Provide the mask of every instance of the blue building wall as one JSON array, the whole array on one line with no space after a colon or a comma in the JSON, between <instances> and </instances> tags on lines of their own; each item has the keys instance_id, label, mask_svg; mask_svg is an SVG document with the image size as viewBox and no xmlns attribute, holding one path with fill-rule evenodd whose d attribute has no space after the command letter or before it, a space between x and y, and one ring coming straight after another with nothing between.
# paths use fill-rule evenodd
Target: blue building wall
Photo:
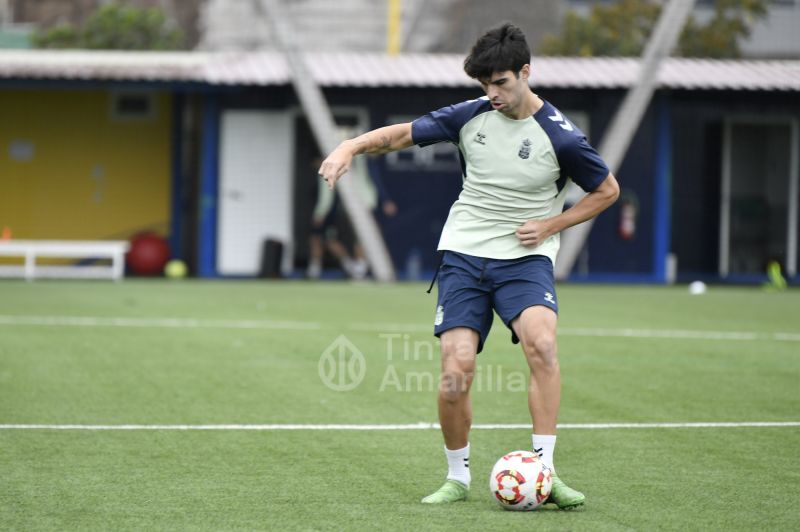
<instances>
[{"instance_id":1,"label":"blue building wall","mask_svg":"<svg viewBox=\"0 0 800 532\"><path fill-rule=\"evenodd\" d=\"M632 239L621 238L619 230L622 202L618 202L596 219L585 253L571 276L571 280L665 282L667 257L668 252L678 255L678 279L694 276L698 271L712 278L718 267L720 157L723 118L731 113L793 113L800 118L800 104L789 94L706 91L658 91L645 113L623 163L616 173L624 196L637 204L636 231ZM378 217L393 260L401 276L409 263L419 262L424 275L432 272L438 259L435 249L450 206L460 192L462 179L455 151L412 148L391 156L375 157L368 163L400 210L395 218ZM399 118L407 120L446 105L478 97L482 94L479 88L471 89L424 88L370 89L337 88L324 91L330 105L337 107L359 107L367 110L371 128L379 127ZM590 120L590 142L598 148L625 92L620 90L581 90L549 89L536 92L562 110L584 111ZM289 87L263 89L229 89L219 98L219 108L300 108ZM308 237L308 210L313 204L311 181L296 184L298 198L295 231L297 265L303 268L303 243ZM297 148L297 176L303 175L316 147Z\"/></svg>"}]
</instances>

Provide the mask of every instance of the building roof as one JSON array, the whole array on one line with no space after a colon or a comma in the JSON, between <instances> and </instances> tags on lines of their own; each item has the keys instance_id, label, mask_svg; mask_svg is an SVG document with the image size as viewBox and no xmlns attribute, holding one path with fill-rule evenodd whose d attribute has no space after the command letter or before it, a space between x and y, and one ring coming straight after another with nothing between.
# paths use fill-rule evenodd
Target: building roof
<instances>
[{"instance_id":1,"label":"building roof","mask_svg":"<svg viewBox=\"0 0 800 532\"><path fill-rule=\"evenodd\" d=\"M186 82L221 86L226 85L273 86L289 84L289 71L284 57L276 52L148 52L94 51L0 50L0 80L120 81L125 82ZM403 54L395 57L377 53L343 52L330 53L310 52L305 55L315 80L324 87L474 87L476 83L463 73L461 55L429 54ZM757 61L668 58L658 74L658 88L678 89L800 91L800 60ZM626 88L635 83L638 71L638 60L631 58L534 57L532 85L551 88Z\"/></svg>"}]
</instances>

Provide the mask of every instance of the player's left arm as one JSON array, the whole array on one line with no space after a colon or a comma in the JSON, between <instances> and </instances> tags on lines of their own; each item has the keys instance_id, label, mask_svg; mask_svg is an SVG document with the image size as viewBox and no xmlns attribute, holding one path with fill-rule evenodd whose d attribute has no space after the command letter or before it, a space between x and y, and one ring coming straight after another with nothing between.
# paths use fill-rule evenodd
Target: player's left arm
<instances>
[{"instance_id":1,"label":"player's left arm","mask_svg":"<svg viewBox=\"0 0 800 532\"><path fill-rule=\"evenodd\" d=\"M516 232L517 236L523 245L535 247L541 244L549 237L566 229L595 217L615 202L619 195L619 186L613 174L609 173L605 179L598 186L570 208L551 218L539 220L530 220L518 228Z\"/></svg>"}]
</instances>

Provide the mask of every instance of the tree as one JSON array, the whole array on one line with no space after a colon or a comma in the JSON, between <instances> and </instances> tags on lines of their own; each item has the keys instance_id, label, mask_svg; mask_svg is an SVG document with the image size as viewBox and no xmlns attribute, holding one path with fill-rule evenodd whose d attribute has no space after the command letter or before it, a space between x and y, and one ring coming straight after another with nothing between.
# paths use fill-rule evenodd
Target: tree
<instances>
[{"instance_id":1,"label":"tree","mask_svg":"<svg viewBox=\"0 0 800 532\"><path fill-rule=\"evenodd\" d=\"M611 5L594 4L589 14L584 17L570 10L566 15L561 36L549 36L543 41L542 52L545 55L589 56L640 56L661 12L661 3L650 0L619 0ZM704 23L700 23L691 15L680 38L676 54L687 57L736 58L742 56L738 41L750 35L753 24L767 13L767 0L715 0L713 16Z\"/></svg>"},{"instance_id":2,"label":"tree","mask_svg":"<svg viewBox=\"0 0 800 532\"><path fill-rule=\"evenodd\" d=\"M172 50L184 48L184 36L180 30L170 27L164 14L159 8L144 8L128 7L115 3L110 3L99 8L87 21L83 28L76 28L70 25L63 25L36 33L33 38L34 46L41 48L70 48L136 50Z\"/></svg>"},{"instance_id":3,"label":"tree","mask_svg":"<svg viewBox=\"0 0 800 532\"><path fill-rule=\"evenodd\" d=\"M741 56L739 40L750 35L753 25L767 14L766 0L715 0L714 15L705 25L698 25L692 16L683 31L679 44L680 55L687 57L737 58Z\"/></svg>"}]
</instances>

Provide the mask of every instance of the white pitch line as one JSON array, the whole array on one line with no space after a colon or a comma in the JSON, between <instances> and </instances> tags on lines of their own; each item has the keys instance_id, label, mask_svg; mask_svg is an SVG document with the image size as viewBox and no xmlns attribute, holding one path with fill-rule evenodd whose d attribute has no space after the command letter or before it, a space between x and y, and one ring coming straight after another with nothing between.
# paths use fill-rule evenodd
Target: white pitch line
<instances>
[{"instance_id":1,"label":"white pitch line","mask_svg":"<svg viewBox=\"0 0 800 532\"><path fill-rule=\"evenodd\" d=\"M424 332L433 333L433 324L428 325L409 323L380 323L356 322L348 325L348 329L361 332L393 333L402 332L410 333L413 332Z\"/></svg>"},{"instance_id":2,"label":"white pitch line","mask_svg":"<svg viewBox=\"0 0 800 532\"><path fill-rule=\"evenodd\" d=\"M141 430L160 431L288 431L311 430L354 431L433 430L440 430L439 423L417 423L415 424L232 424L210 425L99 425L65 424L0 424L0 430L75 430L98 431ZM786 422L696 422L674 423L611 423L559 424L558 429L627 429L682 428L686 429L701 428L800 427L800 421L790 421ZM478 430L529 429L531 424L476 424L471 427Z\"/></svg>"},{"instance_id":3,"label":"white pitch line","mask_svg":"<svg viewBox=\"0 0 800 532\"><path fill-rule=\"evenodd\" d=\"M188 318L149 318L72 316L18 316L0 315L0 325L51 326L104 327L184 328L256 329L299 330L316 330L321 329L320 323L312 322L255 320L192 319Z\"/></svg>"},{"instance_id":4,"label":"white pitch line","mask_svg":"<svg viewBox=\"0 0 800 532\"><path fill-rule=\"evenodd\" d=\"M772 340L777 341L800 342L800 333L788 333L784 332L764 333L745 331L676 330L664 329L642 329L620 328L616 329L598 328L583 328L559 327L558 336L643 338L720 340L741 341L759 341ZM361 332L405 333L418 332L431 332L433 327L419 324L357 322L349 324L349 329Z\"/></svg>"},{"instance_id":5,"label":"white pitch line","mask_svg":"<svg viewBox=\"0 0 800 532\"><path fill-rule=\"evenodd\" d=\"M571 336L602 337L662 338L687 339L729 340L738 341L749 341L771 339L788 339L784 333L765 333L734 331L674 330L644 329L634 329L572 328L563 328L558 331L560 335ZM783 334L781 338L776 337Z\"/></svg>"},{"instance_id":6,"label":"white pitch line","mask_svg":"<svg viewBox=\"0 0 800 532\"><path fill-rule=\"evenodd\" d=\"M180 328L194 329L201 328L267 330L321 330L337 327L334 325L324 326L317 322L291 321L172 318L104 317L82 316L26 316L0 315L0 326L62 326L85 327ZM673 330L667 329L637 329L577 328L563 327L557 332L561 336L677 339L707 340L800 342L800 333L786 332L763 333L746 331ZM396 333L431 332L432 326L409 323L376 323L358 322L347 325L347 329L359 332Z\"/></svg>"}]
</instances>

